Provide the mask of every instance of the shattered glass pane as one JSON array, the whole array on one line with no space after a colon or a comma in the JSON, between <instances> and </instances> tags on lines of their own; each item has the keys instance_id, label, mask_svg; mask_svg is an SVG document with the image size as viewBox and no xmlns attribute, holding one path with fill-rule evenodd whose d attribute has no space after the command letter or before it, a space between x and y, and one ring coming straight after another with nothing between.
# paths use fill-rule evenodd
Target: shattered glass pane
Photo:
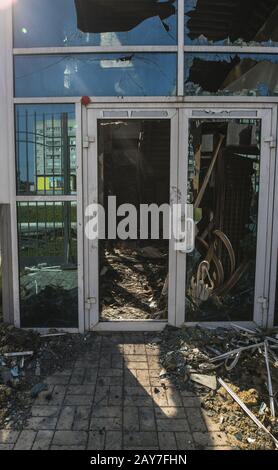
<instances>
[{"instance_id":1,"label":"shattered glass pane","mask_svg":"<svg viewBox=\"0 0 278 470\"><path fill-rule=\"evenodd\" d=\"M78 327L78 288L77 265L77 221L76 202L21 202L17 204L18 224L19 265L20 277L20 293L21 327L66 327Z\"/></svg>"},{"instance_id":2,"label":"shattered glass pane","mask_svg":"<svg viewBox=\"0 0 278 470\"><path fill-rule=\"evenodd\" d=\"M163 96L176 95L176 54L166 53L133 53L129 54L89 54L69 55L19 56L15 57L15 93L17 97L84 96Z\"/></svg>"},{"instance_id":3,"label":"shattered glass pane","mask_svg":"<svg viewBox=\"0 0 278 470\"><path fill-rule=\"evenodd\" d=\"M210 95L233 96L278 96L278 55L264 54L247 54L195 53L185 53L185 84L184 95Z\"/></svg>"},{"instance_id":4,"label":"shattered glass pane","mask_svg":"<svg viewBox=\"0 0 278 470\"><path fill-rule=\"evenodd\" d=\"M188 202L194 206L195 233L195 249L187 258L186 295L186 321L252 321L253 317L256 262L258 212L260 181L261 121L256 119L191 119L189 125Z\"/></svg>"},{"instance_id":5,"label":"shattered glass pane","mask_svg":"<svg viewBox=\"0 0 278 470\"><path fill-rule=\"evenodd\" d=\"M14 4L14 47L25 47L80 46L109 46L132 45L175 45L177 41L177 0L46 0L20 0Z\"/></svg>"},{"instance_id":6,"label":"shattered glass pane","mask_svg":"<svg viewBox=\"0 0 278 470\"><path fill-rule=\"evenodd\" d=\"M15 109L16 141L17 194L22 195L32 194L33 195L63 195L76 194L76 131L75 110L74 105L58 105L17 105Z\"/></svg>"},{"instance_id":7,"label":"shattered glass pane","mask_svg":"<svg viewBox=\"0 0 278 470\"><path fill-rule=\"evenodd\" d=\"M185 45L217 45L262 46L277 47L278 43L278 11L277 0L185 0Z\"/></svg>"}]
</instances>

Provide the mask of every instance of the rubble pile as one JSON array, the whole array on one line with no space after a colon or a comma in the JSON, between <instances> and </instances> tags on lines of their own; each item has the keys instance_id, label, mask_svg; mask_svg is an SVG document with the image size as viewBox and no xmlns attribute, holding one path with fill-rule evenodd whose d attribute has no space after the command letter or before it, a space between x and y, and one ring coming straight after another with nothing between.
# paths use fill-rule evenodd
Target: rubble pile
<instances>
[{"instance_id":1,"label":"rubble pile","mask_svg":"<svg viewBox=\"0 0 278 470\"><path fill-rule=\"evenodd\" d=\"M199 397L201 404L207 415L220 425L220 429L226 432L231 445L238 449L275 449L275 437L278 441L278 408L277 404L278 382L278 336L275 332L267 333L258 330L254 332L234 325L234 328L212 327L176 328L168 327L158 336L150 340L150 344L159 344L162 369L160 375L161 380L166 379L174 384L180 389L194 392ZM273 392L272 392L276 416L272 416L268 386L268 378L264 348L261 346L243 350L219 361L217 357L239 348L245 348L262 343L268 338L272 338L268 359L272 382ZM274 439L265 431L257 426L231 396L224 387L219 384L219 379L224 381L272 435Z\"/></svg>"},{"instance_id":2,"label":"rubble pile","mask_svg":"<svg viewBox=\"0 0 278 470\"><path fill-rule=\"evenodd\" d=\"M46 335L41 335L31 330L25 331L9 325L0 324L0 428L5 428L9 427L18 429L22 428L28 417L33 398L46 388L45 378L56 371L61 371L66 368L74 361L92 347L95 337L93 333L86 335L58 333L54 331Z\"/></svg>"},{"instance_id":3,"label":"rubble pile","mask_svg":"<svg viewBox=\"0 0 278 470\"><path fill-rule=\"evenodd\" d=\"M152 246L148 246L141 249L133 249L126 246L115 249L106 249L102 260L102 267L100 273L100 280L101 316L102 321L123 320L127 320L160 319L167 318L166 306L167 302L167 285L165 290L164 286L167 279L167 273L168 263L166 250L163 251ZM165 294L162 293L166 290Z\"/></svg>"}]
</instances>

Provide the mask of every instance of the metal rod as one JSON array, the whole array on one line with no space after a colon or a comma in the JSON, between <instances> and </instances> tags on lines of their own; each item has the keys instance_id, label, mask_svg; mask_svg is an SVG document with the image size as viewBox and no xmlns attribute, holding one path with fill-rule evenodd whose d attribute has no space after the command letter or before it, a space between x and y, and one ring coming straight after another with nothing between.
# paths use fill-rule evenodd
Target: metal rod
<instances>
[{"instance_id":1,"label":"metal rod","mask_svg":"<svg viewBox=\"0 0 278 470\"><path fill-rule=\"evenodd\" d=\"M275 418L275 406L273 392L272 381L270 368L269 363L268 346L268 342L266 339L264 342L265 359L267 371L268 381L268 387L270 403L270 408L272 417Z\"/></svg>"},{"instance_id":2,"label":"metal rod","mask_svg":"<svg viewBox=\"0 0 278 470\"><path fill-rule=\"evenodd\" d=\"M228 352L216 357L210 359L210 362L216 362L220 360L224 359L230 356L246 350L257 348L265 345L264 344L263 342L261 343L256 343L252 345L244 347L241 347Z\"/></svg>"}]
</instances>

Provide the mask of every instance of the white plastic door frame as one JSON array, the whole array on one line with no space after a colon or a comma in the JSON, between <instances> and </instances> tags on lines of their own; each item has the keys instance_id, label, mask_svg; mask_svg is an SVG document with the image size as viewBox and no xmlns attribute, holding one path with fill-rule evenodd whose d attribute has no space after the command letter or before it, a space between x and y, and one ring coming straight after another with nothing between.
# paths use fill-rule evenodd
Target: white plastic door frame
<instances>
[{"instance_id":1,"label":"white plastic door frame","mask_svg":"<svg viewBox=\"0 0 278 470\"><path fill-rule=\"evenodd\" d=\"M177 189L178 183L178 110L155 107L140 108L131 106L118 109L113 107L97 109L89 106L83 113L83 166L84 170L83 177L84 190L83 194L84 202L85 225L87 220L86 215L86 208L90 204L98 203L98 120L113 119L169 119L171 123L170 178L170 201L172 205L177 201L178 193ZM164 328L167 323L176 325L176 287L177 283L176 274L176 264L177 254L174 248L174 242L170 239L169 246L169 279L168 302L168 321L147 320L141 321L136 320L101 322L99 316L99 255L98 250L99 244L97 240L87 240L84 234L84 267L85 289L85 326L86 330L111 331L158 331Z\"/></svg>"},{"instance_id":2,"label":"white plastic door frame","mask_svg":"<svg viewBox=\"0 0 278 470\"><path fill-rule=\"evenodd\" d=\"M219 107L200 106L180 110L179 129L179 192L182 202L186 203L187 197L188 147L189 129L189 119L196 118L215 119L219 118L232 119L237 118L260 119L262 123L261 132L261 158L260 181L260 190L258 216L257 250L256 273L253 322L236 322L250 325L254 323L261 326L265 326L271 317L273 325L273 315L269 315L269 302L270 274L271 258L271 244L273 217L274 165L276 149L272 146L271 137L276 135L275 127L276 108L269 105L252 108L244 105ZM178 252L177 261L177 276L176 317L178 326L186 322L185 292L186 272L186 255ZM225 322L212 322L218 324L225 324ZM193 324L188 321L188 325Z\"/></svg>"}]
</instances>

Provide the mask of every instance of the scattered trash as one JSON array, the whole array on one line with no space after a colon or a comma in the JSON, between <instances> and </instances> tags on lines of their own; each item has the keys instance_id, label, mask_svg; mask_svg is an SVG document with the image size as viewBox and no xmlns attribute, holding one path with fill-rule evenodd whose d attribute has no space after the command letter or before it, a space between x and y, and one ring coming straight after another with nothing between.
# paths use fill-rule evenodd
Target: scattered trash
<instances>
[{"instance_id":1,"label":"scattered trash","mask_svg":"<svg viewBox=\"0 0 278 470\"><path fill-rule=\"evenodd\" d=\"M47 391L48 389L48 388L47 384L42 383L38 383L40 384L37 384L32 388L30 393L31 393L32 398L36 398L42 391Z\"/></svg>"},{"instance_id":2,"label":"scattered trash","mask_svg":"<svg viewBox=\"0 0 278 470\"><path fill-rule=\"evenodd\" d=\"M26 351L24 352L18 352L8 353L4 353L4 356L7 357L16 357L27 356L31 356L33 355L33 351Z\"/></svg>"},{"instance_id":3,"label":"scattered trash","mask_svg":"<svg viewBox=\"0 0 278 470\"><path fill-rule=\"evenodd\" d=\"M274 442L272 438L254 423L231 396L224 387L220 387L217 377L221 377L229 386L242 402L270 432L278 440L278 420L272 416L268 399L269 393L268 376L264 351L266 338L268 342L268 358L273 390L274 406L277 406L278 377L275 353L278 343L274 332L269 331L265 332L257 328L251 329L234 323L232 327L210 326L201 324L194 327L186 327L176 328L168 326L158 335L153 335L154 343L151 336L148 343L159 348L160 363L162 367L159 376L162 385L165 378L180 390L186 390L198 397L205 412L220 426L220 430L226 433L229 442L232 447L246 450L251 449L262 450L274 448ZM255 441L249 442L248 438ZM157 342L158 336L161 341Z\"/></svg>"},{"instance_id":4,"label":"scattered trash","mask_svg":"<svg viewBox=\"0 0 278 470\"><path fill-rule=\"evenodd\" d=\"M53 333L39 335L42 337L40 338L47 338L64 336L68 333L64 333L60 332L62 333Z\"/></svg>"},{"instance_id":5,"label":"scattered trash","mask_svg":"<svg viewBox=\"0 0 278 470\"><path fill-rule=\"evenodd\" d=\"M219 382L221 386L225 388L226 390L231 396L239 405L246 413L255 423L258 427L264 430L273 440L277 448L278 448L278 441L270 432L256 417L247 407L240 399L232 390L222 379L218 379Z\"/></svg>"},{"instance_id":6,"label":"scattered trash","mask_svg":"<svg viewBox=\"0 0 278 470\"><path fill-rule=\"evenodd\" d=\"M38 376L42 375L41 374L41 372L40 363L38 359L36 361L35 371L35 375Z\"/></svg>"},{"instance_id":7,"label":"scattered trash","mask_svg":"<svg viewBox=\"0 0 278 470\"><path fill-rule=\"evenodd\" d=\"M13 367L10 371L12 377L14 378L18 378L20 374L19 372L19 368L20 367L17 366Z\"/></svg>"},{"instance_id":8,"label":"scattered trash","mask_svg":"<svg viewBox=\"0 0 278 470\"><path fill-rule=\"evenodd\" d=\"M52 330L42 335L31 330L18 329L13 326L5 324L0 324L0 429L4 429L7 425L12 429L22 429L28 419L33 400L32 396L30 392L37 384L41 384L47 376L71 366L74 361L93 347L94 347L96 336L93 332L86 335L65 333ZM51 400L52 397L51 392L46 400Z\"/></svg>"}]
</instances>

